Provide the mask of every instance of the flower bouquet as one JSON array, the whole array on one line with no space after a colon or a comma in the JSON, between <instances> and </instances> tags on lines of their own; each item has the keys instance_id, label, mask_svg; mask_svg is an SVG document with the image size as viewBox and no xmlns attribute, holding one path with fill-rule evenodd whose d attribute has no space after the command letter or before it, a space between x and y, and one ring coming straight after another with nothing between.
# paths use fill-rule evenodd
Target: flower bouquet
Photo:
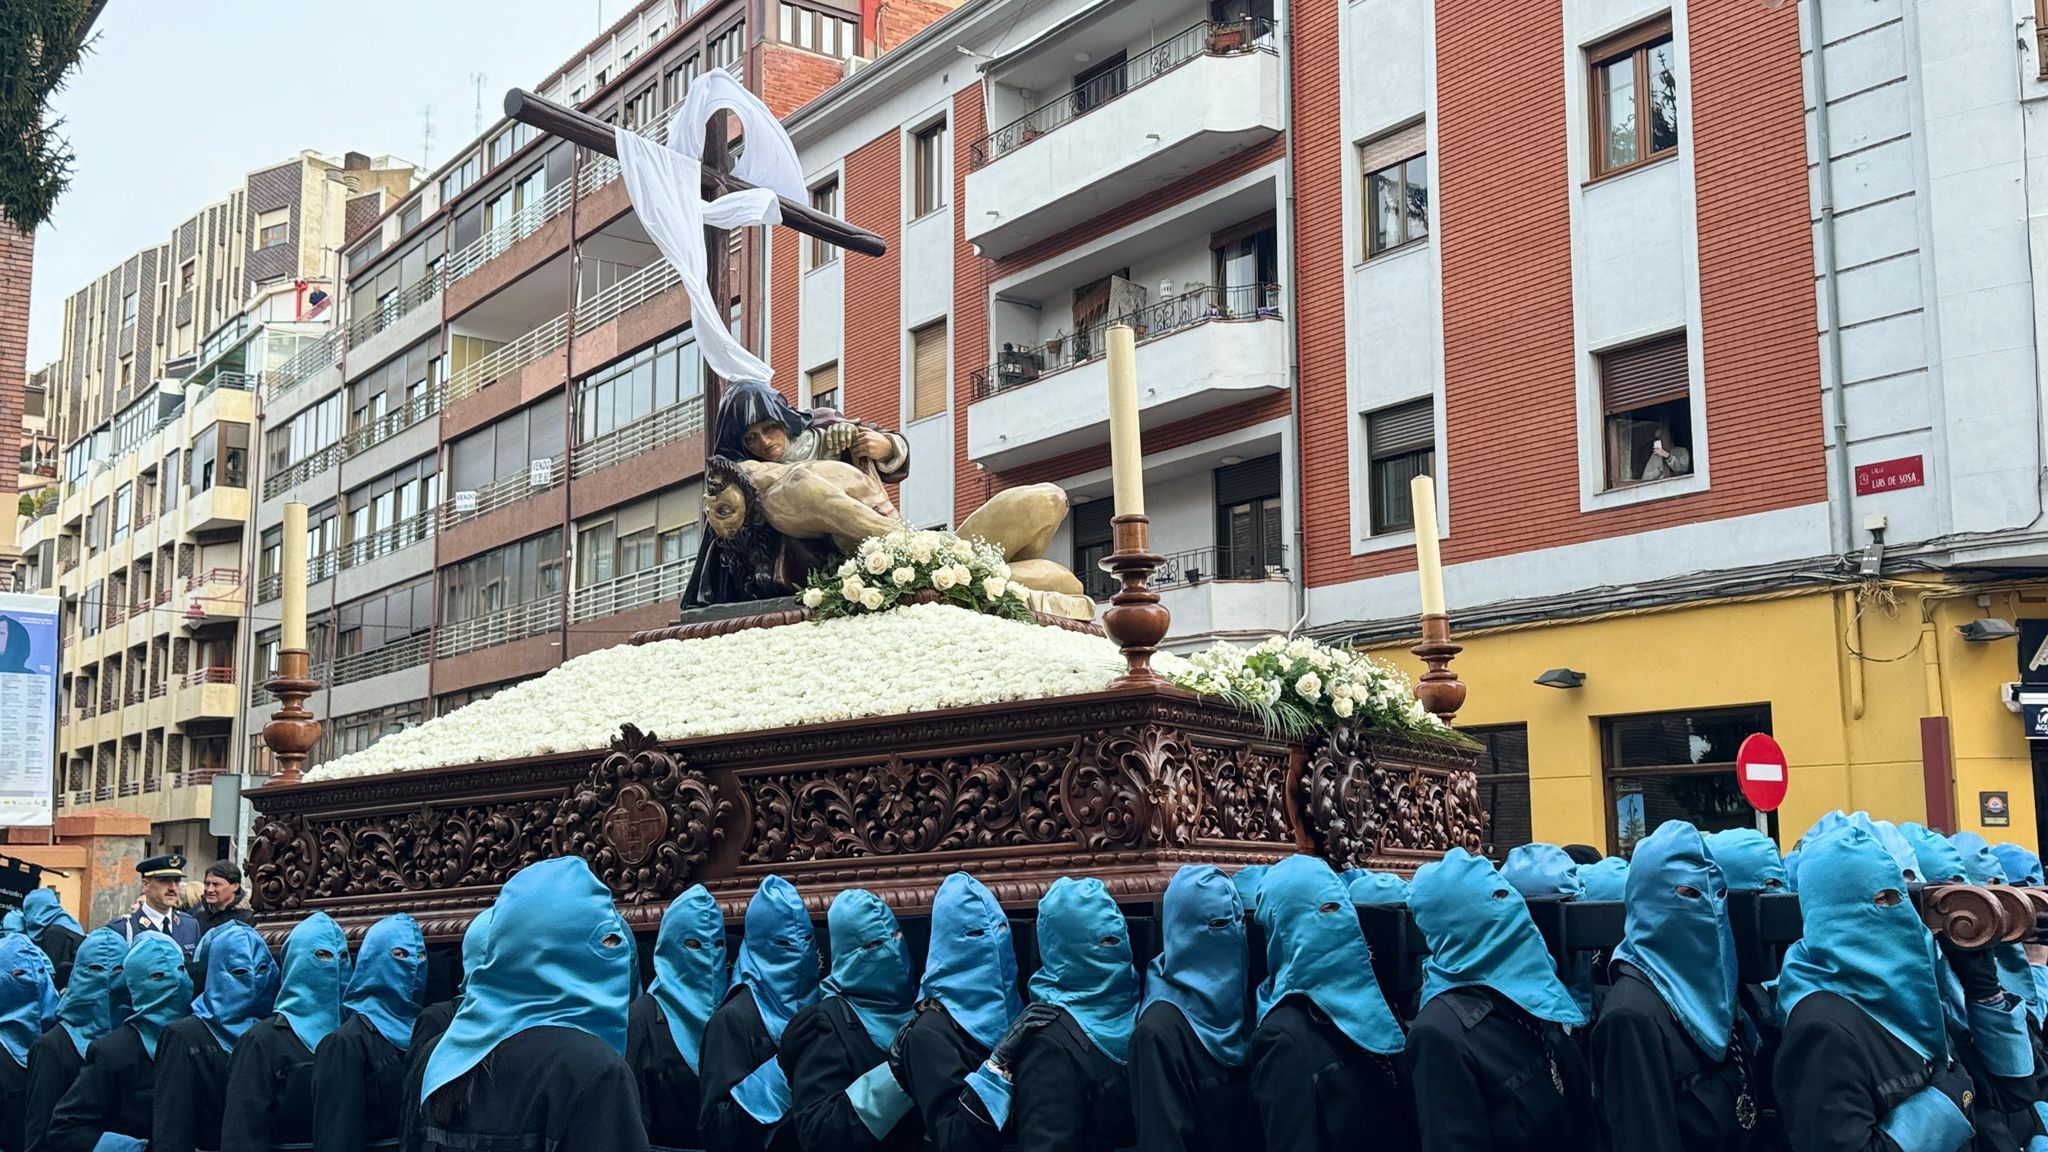
<instances>
[{"instance_id":1,"label":"flower bouquet","mask_svg":"<svg viewBox=\"0 0 2048 1152\"><path fill-rule=\"evenodd\" d=\"M1407 677L1365 654L1299 637L1275 636L1248 648L1222 641L1169 666L1166 674L1178 687L1222 699L1259 714L1270 731L1296 739L1354 720L1369 727L1437 739L1452 738L1453 732L1415 699Z\"/></svg>"},{"instance_id":2,"label":"flower bouquet","mask_svg":"<svg viewBox=\"0 0 2048 1152\"><path fill-rule=\"evenodd\" d=\"M1009 582L1010 571L1000 548L980 539L968 540L946 532L905 529L864 540L853 555L835 569L812 572L799 600L820 620L889 610L908 603L944 603L1025 623L1034 620L1023 588Z\"/></svg>"}]
</instances>

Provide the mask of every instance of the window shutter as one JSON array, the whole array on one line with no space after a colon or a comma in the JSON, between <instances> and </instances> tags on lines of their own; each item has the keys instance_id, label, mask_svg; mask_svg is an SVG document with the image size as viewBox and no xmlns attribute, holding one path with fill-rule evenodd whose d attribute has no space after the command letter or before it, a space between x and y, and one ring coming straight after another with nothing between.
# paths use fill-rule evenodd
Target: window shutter
<instances>
[{"instance_id":1,"label":"window shutter","mask_svg":"<svg viewBox=\"0 0 2048 1152\"><path fill-rule=\"evenodd\" d=\"M1219 508L1281 495L1282 482L1279 455L1273 454L1218 468L1214 474L1215 501Z\"/></svg>"},{"instance_id":2,"label":"window shutter","mask_svg":"<svg viewBox=\"0 0 2048 1152\"><path fill-rule=\"evenodd\" d=\"M1361 168L1367 174L1389 167L1426 151L1426 125L1421 121L1372 139L1360 146Z\"/></svg>"},{"instance_id":3,"label":"window shutter","mask_svg":"<svg viewBox=\"0 0 2048 1152\"><path fill-rule=\"evenodd\" d=\"M1607 414L1629 411L1655 404L1686 399L1689 394L1689 375L1685 335L1680 333L1602 354L1600 358L1603 410Z\"/></svg>"},{"instance_id":4,"label":"window shutter","mask_svg":"<svg viewBox=\"0 0 2048 1152\"><path fill-rule=\"evenodd\" d=\"M911 419L916 420L943 412L947 406L947 324L942 321L913 331L913 390Z\"/></svg>"},{"instance_id":5,"label":"window shutter","mask_svg":"<svg viewBox=\"0 0 2048 1152\"><path fill-rule=\"evenodd\" d=\"M1433 402L1426 399L1371 413L1367 417L1369 455L1374 458L1432 450L1434 446Z\"/></svg>"},{"instance_id":6,"label":"window shutter","mask_svg":"<svg viewBox=\"0 0 2048 1152\"><path fill-rule=\"evenodd\" d=\"M1111 543L1112 535L1111 519L1114 513L1113 501L1098 498L1085 504L1073 505L1070 514L1074 541L1077 548L1085 548L1091 545Z\"/></svg>"},{"instance_id":7,"label":"window shutter","mask_svg":"<svg viewBox=\"0 0 2048 1152\"><path fill-rule=\"evenodd\" d=\"M835 362L809 374L809 390L810 402L815 405L818 401L818 397L836 391L839 386L839 365Z\"/></svg>"}]
</instances>

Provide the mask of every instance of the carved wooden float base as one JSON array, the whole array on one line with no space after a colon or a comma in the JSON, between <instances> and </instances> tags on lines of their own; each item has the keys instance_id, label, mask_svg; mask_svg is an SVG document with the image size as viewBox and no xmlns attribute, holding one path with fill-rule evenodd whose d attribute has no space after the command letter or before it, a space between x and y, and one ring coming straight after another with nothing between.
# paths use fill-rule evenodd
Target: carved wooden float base
<instances>
[{"instance_id":1,"label":"carved wooden float base","mask_svg":"<svg viewBox=\"0 0 2048 1152\"><path fill-rule=\"evenodd\" d=\"M811 621L813 613L792 596L705 609L684 610L677 624L634 632L628 642L638 645L670 640L689 640L719 636L752 629L777 627ZM1106 635L1099 623L1043 614L1035 611L1031 614L1038 624L1096 636ZM937 603L942 599L938 593L927 590L912 598L912 603Z\"/></svg>"},{"instance_id":2,"label":"carved wooden float base","mask_svg":"<svg viewBox=\"0 0 2048 1152\"><path fill-rule=\"evenodd\" d=\"M1309 746L1270 738L1250 714L1170 688L1120 691L666 742L627 726L607 751L261 788L249 794L260 814L249 867L259 924L274 941L310 912L327 911L355 932L392 911L412 912L434 941L453 941L512 873L543 858L584 855L630 922L651 931L666 903L692 883L705 883L735 919L762 876L788 877L820 912L843 887L867 887L907 914L926 910L941 880L957 868L975 873L1012 909L1028 909L1059 875L1097 875L1121 898L1155 899L1183 863L1266 863L1298 850L1319 851L1337 867L1409 868L1456 843L1477 849L1482 828L1471 750L1345 730Z\"/></svg>"}]
</instances>

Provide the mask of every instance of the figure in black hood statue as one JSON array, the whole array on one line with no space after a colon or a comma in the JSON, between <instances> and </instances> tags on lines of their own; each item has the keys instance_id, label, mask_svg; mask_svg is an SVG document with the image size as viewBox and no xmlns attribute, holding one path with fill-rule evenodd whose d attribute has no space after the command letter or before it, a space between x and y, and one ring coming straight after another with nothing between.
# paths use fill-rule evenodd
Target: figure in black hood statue
<instances>
[{"instance_id":1,"label":"figure in black hood statue","mask_svg":"<svg viewBox=\"0 0 2048 1152\"><path fill-rule=\"evenodd\" d=\"M909 474L909 445L903 436L824 408L797 410L767 383L743 380L730 384L721 395L705 482L705 522L696 566L683 598L687 609L792 595L811 572L853 552L862 540L907 527L884 486L902 482ZM958 527L962 538L980 537L1003 548L1015 582L1025 588L1034 608L1045 613L1084 619L1092 617L1092 605L1073 573L1043 555L1067 513L1066 493L1055 484L1011 488L995 496Z\"/></svg>"}]
</instances>

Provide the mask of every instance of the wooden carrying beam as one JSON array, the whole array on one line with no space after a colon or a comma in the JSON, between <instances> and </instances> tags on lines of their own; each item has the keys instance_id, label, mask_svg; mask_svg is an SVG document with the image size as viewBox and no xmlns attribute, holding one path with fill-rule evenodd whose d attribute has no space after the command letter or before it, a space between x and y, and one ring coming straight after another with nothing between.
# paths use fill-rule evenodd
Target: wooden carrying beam
<instances>
[{"instance_id":1,"label":"wooden carrying beam","mask_svg":"<svg viewBox=\"0 0 2048 1152\"><path fill-rule=\"evenodd\" d=\"M606 156L616 157L613 127L582 112L541 98L528 90L514 88L505 95L504 108L506 116ZM779 197L784 224L795 231L853 252L882 257L888 249L882 237L785 197ZM714 198L738 191L753 190L754 185L707 165L703 170L703 191Z\"/></svg>"}]
</instances>

